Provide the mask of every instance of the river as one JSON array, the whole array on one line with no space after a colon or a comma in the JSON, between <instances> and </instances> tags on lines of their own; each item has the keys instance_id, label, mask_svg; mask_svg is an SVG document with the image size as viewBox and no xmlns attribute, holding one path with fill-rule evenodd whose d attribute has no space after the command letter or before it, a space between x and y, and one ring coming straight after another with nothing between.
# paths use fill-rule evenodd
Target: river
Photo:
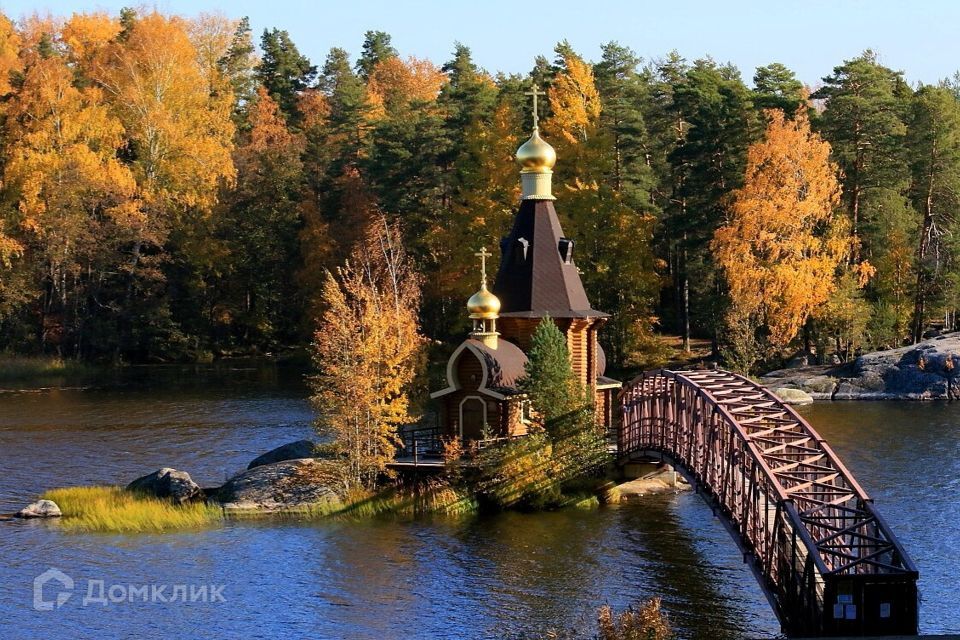
<instances>
[{"instance_id":1,"label":"river","mask_svg":"<svg viewBox=\"0 0 960 640\"><path fill-rule=\"evenodd\" d=\"M547 513L397 521L234 521L210 530L150 535L65 534L55 522L0 521L0 614L5 638L108 638L168 636L182 638L492 638L591 637L597 606L607 603L620 608L645 597L659 595L680 638L773 638L780 627L729 535L697 495L654 497L641 504ZM186 470L203 486L216 485L264 450L311 434L312 413L301 374L267 366L224 365L186 368L144 367L92 388L0 392L0 513L16 510L44 490L63 485L122 483L164 465ZM960 482L960 404L834 403L802 408L866 488L921 569L921 629L926 633L960 633L955 582L960 570L960 508L953 498ZM34 600L34 578L53 567L75 582L63 607L38 612ZM83 601L103 584L106 602ZM56 597L55 583L44 591L46 601Z\"/></svg>"}]
</instances>

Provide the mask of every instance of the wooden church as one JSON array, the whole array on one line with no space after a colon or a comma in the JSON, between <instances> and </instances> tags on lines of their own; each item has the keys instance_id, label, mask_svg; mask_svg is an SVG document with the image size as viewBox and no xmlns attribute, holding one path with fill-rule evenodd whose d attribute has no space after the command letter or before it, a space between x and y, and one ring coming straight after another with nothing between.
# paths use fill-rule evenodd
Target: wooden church
<instances>
[{"instance_id":1,"label":"wooden church","mask_svg":"<svg viewBox=\"0 0 960 640\"><path fill-rule=\"evenodd\" d=\"M533 91L534 128L532 136L517 150L516 157L521 167L522 199L509 235L501 241L501 259L492 293L487 287L486 262L489 253L481 249L481 287L466 303L474 329L449 357L446 370L446 387L430 395L440 401L440 426L445 437L459 436L465 441L526 434L529 423L529 403L515 385L524 372L532 335L542 319L549 316L566 336L574 370L583 385L594 390L598 422L608 429L616 418L613 414L614 398L622 383L604 376L605 357L596 337L609 316L591 307L574 260L574 241L563 234L553 202L551 180L557 152L540 137L537 124L537 87Z\"/></svg>"}]
</instances>

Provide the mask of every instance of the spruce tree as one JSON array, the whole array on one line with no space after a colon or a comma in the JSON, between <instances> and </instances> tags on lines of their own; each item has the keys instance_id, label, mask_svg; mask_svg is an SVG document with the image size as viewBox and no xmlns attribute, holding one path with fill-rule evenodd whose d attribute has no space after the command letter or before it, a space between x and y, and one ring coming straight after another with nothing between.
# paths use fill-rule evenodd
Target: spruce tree
<instances>
[{"instance_id":1,"label":"spruce tree","mask_svg":"<svg viewBox=\"0 0 960 640\"><path fill-rule=\"evenodd\" d=\"M548 432L552 435L587 405L585 391L573 371L566 338L549 316L541 320L533 334L524 373L518 384L519 388L527 394L534 409L539 415Z\"/></svg>"}]
</instances>

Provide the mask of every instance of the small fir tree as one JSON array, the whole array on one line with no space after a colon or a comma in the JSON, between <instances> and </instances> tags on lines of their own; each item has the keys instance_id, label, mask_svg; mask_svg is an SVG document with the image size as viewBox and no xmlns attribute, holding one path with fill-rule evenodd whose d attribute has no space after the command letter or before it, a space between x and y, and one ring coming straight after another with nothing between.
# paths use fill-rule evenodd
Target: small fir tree
<instances>
[{"instance_id":1,"label":"small fir tree","mask_svg":"<svg viewBox=\"0 0 960 640\"><path fill-rule=\"evenodd\" d=\"M520 389L527 394L543 425L550 431L557 422L582 409L586 403L584 390L574 374L565 336L550 317L544 317L533 334L524 375L519 382Z\"/></svg>"}]
</instances>

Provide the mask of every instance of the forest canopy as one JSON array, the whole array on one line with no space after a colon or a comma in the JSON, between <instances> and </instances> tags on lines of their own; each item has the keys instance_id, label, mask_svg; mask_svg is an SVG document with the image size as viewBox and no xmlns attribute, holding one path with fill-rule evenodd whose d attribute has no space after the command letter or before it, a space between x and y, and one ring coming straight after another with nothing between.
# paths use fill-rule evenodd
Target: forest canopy
<instances>
[{"instance_id":1,"label":"forest canopy","mask_svg":"<svg viewBox=\"0 0 960 640\"><path fill-rule=\"evenodd\" d=\"M798 350L845 359L860 349L892 346L918 339L932 327L955 329L960 276L957 209L960 204L960 84L955 77L934 86L913 85L870 52L842 62L815 87L806 87L781 63L756 68L749 86L737 68L708 58L688 61L675 52L647 61L616 41L603 45L600 60L588 61L563 40L550 56L537 56L528 74L510 75L480 69L464 44L453 43L450 59L440 65L396 51L387 32L368 31L356 58L336 47L321 61L308 60L284 30L272 28L255 37L247 20L211 15L188 17L124 9L117 15L90 13L0 22L0 350L112 362L186 361L243 354L264 354L307 345L328 307L322 294L329 280L381 216L395 223L422 283L419 324L434 344L448 343L467 328L463 304L475 285L474 249L497 246L508 230L520 193L513 153L530 131L531 113L526 94L536 82L547 94L540 113L543 134L559 152L553 188L566 234L578 241L578 265L593 306L613 316L600 337L614 367L655 365L663 353L657 334L710 339L714 352L743 370L776 364Z\"/></svg>"}]
</instances>

